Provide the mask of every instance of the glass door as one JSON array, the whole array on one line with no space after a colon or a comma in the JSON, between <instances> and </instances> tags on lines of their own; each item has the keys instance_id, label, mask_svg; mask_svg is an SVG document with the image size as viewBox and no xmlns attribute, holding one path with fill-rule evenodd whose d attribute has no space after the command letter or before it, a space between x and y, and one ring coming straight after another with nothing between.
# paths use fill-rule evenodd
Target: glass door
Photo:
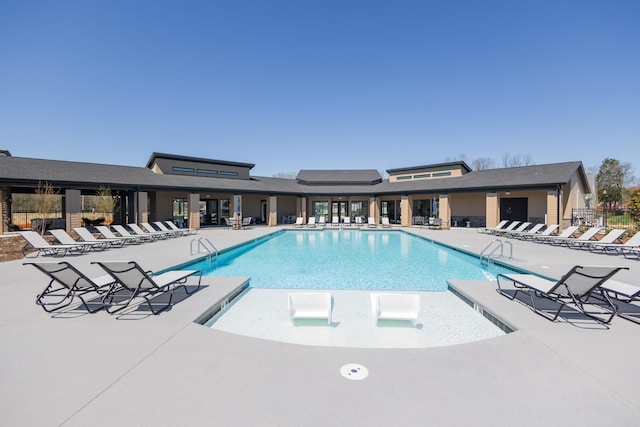
<instances>
[{"instance_id":1,"label":"glass door","mask_svg":"<svg viewBox=\"0 0 640 427\"><path fill-rule=\"evenodd\" d=\"M338 202L332 202L332 218L336 216L338 216L339 220L339 222L342 222L344 217L347 215L347 203L342 201Z\"/></svg>"}]
</instances>

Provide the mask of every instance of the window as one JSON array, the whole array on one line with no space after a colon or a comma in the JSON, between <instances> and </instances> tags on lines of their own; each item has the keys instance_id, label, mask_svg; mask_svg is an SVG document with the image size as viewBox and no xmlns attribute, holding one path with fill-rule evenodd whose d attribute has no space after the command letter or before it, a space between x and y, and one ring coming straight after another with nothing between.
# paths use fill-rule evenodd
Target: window
<instances>
[{"instance_id":1,"label":"window","mask_svg":"<svg viewBox=\"0 0 640 427\"><path fill-rule=\"evenodd\" d=\"M316 217L317 220L319 216L325 216L325 219L328 218L329 210L329 202L327 201L314 201L312 204L312 215Z\"/></svg>"},{"instance_id":2,"label":"window","mask_svg":"<svg viewBox=\"0 0 640 427\"><path fill-rule=\"evenodd\" d=\"M447 172L443 172L433 173L433 175L431 176L436 177L451 176L451 172L449 171Z\"/></svg>"},{"instance_id":3,"label":"window","mask_svg":"<svg viewBox=\"0 0 640 427\"><path fill-rule=\"evenodd\" d=\"M238 174L237 172L229 171L220 171L220 175L227 176L238 176Z\"/></svg>"},{"instance_id":4,"label":"window","mask_svg":"<svg viewBox=\"0 0 640 427\"><path fill-rule=\"evenodd\" d=\"M173 198L173 222L177 224L183 228L187 223L188 215L188 200L185 198Z\"/></svg>"},{"instance_id":5,"label":"window","mask_svg":"<svg viewBox=\"0 0 640 427\"><path fill-rule=\"evenodd\" d=\"M406 175L404 176L399 176L395 179L400 180L409 180L413 177L410 175Z\"/></svg>"},{"instance_id":6,"label":"window","mask_svg":"<svg viewBox=\"0 0 640 427\"><path fill-rule=\"evenodd\" d=\"M231 200L229 199L221 199L219 200L219 204L220 214L221 218L229 218L231 215Z\"/></svg>"},{"instance_id":7,"label":"window","mask_svg":"<svg viewBox=\"0 0 640 427\"><path fill-rule=\"evenodd\" d=\"M364 201L351 201L351 219L355 222L355 217L361 217L364 221L368 216L368 204Z\"/></svg>"},{"instance_id":8,"label":"window","mask_svg":"<svg viewBox=\"0 0 640 427\"><path fill-rule=\"evenodd\" d=\"M381 201L381 213L382 217L388 217L390 223L395 224L399 224L401 219L400 200L392 200L388 201Z\"/></svg>"},{"instance_id":9,"label":"window","mask_svg":"<svg viewBox=\"0 0 640 427\"><path fill-rule=\"evenodd\" d=\"M191 168L181 167L174 166L173 168L172 166L172 171L176 172L180 172L193 173L195 169Z\"/></svg>"},{"instance_id":10,"label":"window","mask_svg":"<svg viewBox=\"0 0 640 427\"><path fill-rule=\"evenodd\" d=\"M422 173L424 174L420 174L414 175L414 179L427 178L431 177L431 174L429 173Z\"/></svg>"},{"instance_id":11,"label":"window","mask_svg":"<svg viewBox=\"0 0 640 427\"><path fill-rule=\"evenodd\" d=\"M215 170L201 169L197 169L197 173L213 175L217 175L219 171Z\"/></svg>"}]
</instances>

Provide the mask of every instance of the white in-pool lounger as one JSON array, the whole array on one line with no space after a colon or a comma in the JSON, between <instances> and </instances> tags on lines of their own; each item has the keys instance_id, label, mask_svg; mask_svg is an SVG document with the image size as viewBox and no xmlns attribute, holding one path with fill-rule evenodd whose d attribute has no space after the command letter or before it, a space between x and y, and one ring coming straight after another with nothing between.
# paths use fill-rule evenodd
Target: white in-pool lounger
<instances>
[{"instance_id":1,"label":"white in-pool lounger","mask_svg":"<svg viewBox=\"0 0 640 427\"><path fill-rule=\"evenodd\" d=\"M325 292L313 292L309 293L303 292L298 293L288 293L288 308L290 317L292 321L299 319L327 319L328 324L331 324L332 302L332 297L331 293Z\"/></svg>"},{"instance_id":2,"label":"white in-pool lounger","mask_svg":"<svg viewBox=\"0 0 640 427\"><path fill-rule=\"evenodd\" d=\"M384 293L371 293L371 299L373 312L376 323L380 320L403 320L410 321L415 325L419 316L420 306L420 298L418 294Z\"/></svg>"}]
</instances>

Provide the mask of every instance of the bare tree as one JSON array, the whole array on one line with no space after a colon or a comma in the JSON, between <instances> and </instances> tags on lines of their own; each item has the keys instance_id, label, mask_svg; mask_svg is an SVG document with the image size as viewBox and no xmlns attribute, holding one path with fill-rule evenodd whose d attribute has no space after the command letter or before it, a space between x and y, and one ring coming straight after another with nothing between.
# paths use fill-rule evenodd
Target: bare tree
<instances>
[{"instance_id":1,"label":"bare tree","mask_svg":"<svg viewBox=\"0 0 640 427\"><path fill-rule=\"evenodd\" d=\"M495 168L495 159L487 157L482 157L476 159L472 161L471 165L472 169L477 170L484 170L491 169Z\"/></svg>"},{"instance_id":2,"label":"bare tree","mask_svg":"<svg viewBox=\"0 0 640 427\"><path fill-rule=\"evenodd\" d=\"M50 182L39 182L38 186L35 191L34 208L40 220L40 224L38 224L38 230L42 236L46 230L46 219L52 213L60 209L61 202L56 191Z\"/></svg>"},{"instance_id":3,"label":"bare tree","mask_svg":"<svg viewBox=\"0 0 640 427\"><path fill-rule=\"evenodd\" d=\"M295 172L280 172L273 174L272 177L277 178L282 178L295 179L295 178L297 175L297 173Z\"/></svg>"},{"instance_id":4,"label":"bare tree","mask_svg":"<svg viewBox=\"0 0 640 427\"><path fill-rule=\"evenodd\" d=\"M520 155L512 155L507 152L502 157L503 167L507 168L511 167L526 166L534 164L532 154Z\"/></svg>"},{"instance_id":5,"label":"bare tree","mask_svg":"<svg viewBox=\"0 0 640 427\"><path fill-rule=\"evenodd\" d=\"M116 197L113 196L111 191L109 187L101 185L99 189L96 191L96 195L98 198L98 208L100 212L107 213L113 213L116 203Z\"/></svg>"}]
</instances>

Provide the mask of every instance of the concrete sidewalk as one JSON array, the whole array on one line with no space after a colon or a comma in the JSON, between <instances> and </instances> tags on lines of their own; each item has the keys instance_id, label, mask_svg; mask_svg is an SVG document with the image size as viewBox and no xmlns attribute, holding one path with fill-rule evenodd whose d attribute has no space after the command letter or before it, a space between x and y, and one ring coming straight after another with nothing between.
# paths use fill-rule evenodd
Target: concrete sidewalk
<instances>
[{"instance_id":1,"label":"concrete sidewalk","mask_svg":"<svg viewBox=\"0 0 640 427\"><path fill-rule=\"evenodd\" d=\"M78 311L52 316L34 304L35 296L46 286L46 278L33 267L23 266L21 261L0 263L0 411L3 425L38 426L135 426L214 425L253 426L399 425L478 426L602 425L635 426L640 418L640 395L636 362L640 347L640 326L617 317L607 329L591 321L551 322L533 313L527 306L498 295L492 282L464 282L452 277L449 284L519 330L506 336L463 345L422 349L377 349L318 347L281 343L220 332L192 322L231 291L243 285L248 278L205 277L204 289L174 304L171 309L155 317L144 312L118 317L101 312L91 315ZM637 260L513 240L513 259L508 263L556 279L575 264L601 264L630 266L615 279L639 285ZM100 272L91 260L136 260L145 268L156 271L194 259L190 252L194 235L135 246L65 258L91 276ZM408 231L478 255L494 238L471 229L431 230L412 228ZM253 227L247 230L202 229L196 237L206 237L221 250L278 230L274 228ZM350 362L367 366L370 376L359 382L343 378L338 370Z\"/></svg>"}]
</instances>

